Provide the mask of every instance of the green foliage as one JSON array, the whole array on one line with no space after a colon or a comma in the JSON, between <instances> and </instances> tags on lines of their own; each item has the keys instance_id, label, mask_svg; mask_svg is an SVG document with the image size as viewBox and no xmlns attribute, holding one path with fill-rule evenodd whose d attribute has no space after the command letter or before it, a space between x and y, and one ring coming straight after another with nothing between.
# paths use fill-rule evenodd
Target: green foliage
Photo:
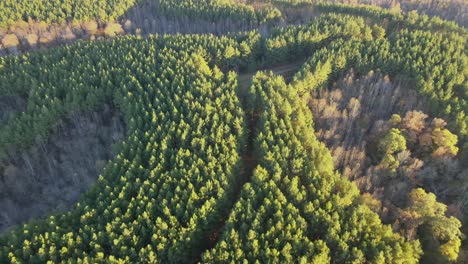
<instances>
[{"instance_id":1,"label":"green foliage","mask_svg":"<svg viewBox=\"0 0 468 264\"><path fill-rule=\"evenodd\" d=\"M312 117L306 103L310 91L326 86L351 67L359 74L376 68L392 77L404 77L415 83L415 90L429 101L434 113L444 113L463 145L467 137L466 96L467 65L466 38L458 29L441 33L440 29L450 29L450 24L429 20L416 14L405 15L376 8L326 4L317 4L317 9L324 14L309 24L278 29L266 37L254 31L223 36L201 35L150 36L145 39L127 36L108 41L82 42L54 49L0 59L0 95L19 95L27 100L26 111L11 115L0 128L0 156L8 154L10 148L24 149L46 138L52 126L73 112L94 110L110 102L123 113L128 135L115 158L108 163L94 187L85 194L73 210L19 227L0 238L0 262L42 263L47 262L147 262L178 263L191 261L202 252L206 238L222 220L222 212L231 211L218 243L201 255L204 262L352 263L416 263L422 253L418 241L407 241L380 222L379 217L360 202L358 189L333 171L332 157L326 147L315 138ZM447 260L455 260L460 244L460 225L455 218L445 218L445 207L436 201L435 196L416 189L405 213L406 224L420 230L425 256L434 251ZM28 18L53 22L99 18L110 20L120 16L134 1L105 1L96 8L89 0L70 9L63 1L19 1L16 9L11 9L12 1L0 2L0 26ZM222 0L192 2L164 0L160 4L160 11L167 15L195 17L215 22L227 18L251 26L281 18L277 9L256 9L245 4ZM267 73L257 73L251 85L246 109L242 109L237 94L237 77L230 69L251 69L283 63L303 58L307 60L289 85L280 77ZM251 180L241 187L238 176L242 172L240 155L246 146L245 116L259 117L253 132L255 155L259 162ZM383 155L382 164L394 171L398 165L394 154L406 149L406 141L398 129L391 129L378 145ZM456 154L457 136L443 128L432 134L435 144ZM235 189L243 189L236 202ZM399 123L402 119L395 116L392 122ZM44 4L44 9L31 7Z\"/></svg>"},{"instance_id":2,"label":"green foliage","mask_svg":"<svg viewBox=\"0 0 468 264\"><path fill-rule=\"evenodd\" d=\"M461 245L461 241L459 238L455 238L455 239L450 240L444 244L441 245L439 249L441 254L447 258L447 260L452 261L456 261L458 257L459 251Z\"/></svg>"},{"instance_id":3,"label":"green foliage","mask_svg":"<svg viewBox=\"0 0 468 264\"><path fill-rule=\"evenodd\" d=\"M390 117L389 122L393 127L394 127L398 126L401 122L401 116L397 114L394 114Z\"/></svg>"},{"instance_id":4,"label":"green foliage","mask_svg":"<svg viewBox=\"0 0 468 264\"><path fill-rule=\"evenodd\" d=\"M435 128L432 132L432 138L434 143L440 148L445 149L451 154L455 156L458 152L458 147L456 146L458 141L458 140L457 136L453 134L447 129Z\"/></svg>"},{"instance_id":5,"label":"green foliage","mask_svg":"<svg viewBox=\"0 0 468 264\"><path fill-rule=\"evenodd\" d=\"M68 116L72 111L81 110L97 109L105 102L112 102L120 107L127 119L127 123L134 123L140 120L130 117L136 114L135 106L128 105L124 98L133 98L133 90L125 91L136 84L129 85L125 82L137 82L135 78L145 74L136 68L131 71L127 64L138 66L137 62L131 61L135 57L167 49L200 55L194 56L194 63L202 73L210 75L214 73L205 61L204 56L217 63L218 61L212 59L219 51L231 46L238 50L240 43L231 38L216 38L212 36L181 36L151 37L143 42L135 37L124 37L111 42L89 43L80 42L75 45L59 48L46 54L36 53L24 55L20 57L11 57L1 64L6 66L0 75L0 91L4 94L17 94L30 98L25 111L12 116L0 130L0 153L13 146L24 148L31 146L35 141L46 139L50 128L60 118ZM168 76L172 75L175 70L169 69L161 70ZM143 84L148 85L151 77L138 77L143 79ZM157 84L162 86L166 85L161 79ZM31 63L42 66L32 68ZM199 50L198 46L204 46L205 50ZM240 62L243 58L235 57ZM242 42L250 40L242 38ZM74 72L68 76L66 72ZM122 87L123 91L114 87ZM152 70L147 70L152 73L157 74ZM57 77L67 75L65 78Z\"/></svg>"},{"instance_id":6,"label":"green foliage","mask_svg":"<svg viewBox=\"0 0 468 264\"><path fill-rule=\"evenodd\" d=\"M13 25L31 20L49 23L62 23L74 21L83 22L94 20L98 20L101 22L111 22L116 20L121 17L134 6L139 3L146 4L143 0L76 0L72 1L50 0L6 0L0 2L0 28L8 27ZM185 0L163 0L158 1L156 13L168 17L185 16L204 20L212 22L225 21L229 21L244 29L251 29L263 23L278 21L282 19L282 15L279 9L271 7L269 8L255 9L249 5L228 0L201 0L196 2Z\"/></svg>"},{"instance_id":7,"label":"green foliage","mask_svg":"<svg viewBox=\"0 0 468 264\"><path fill-rule=\"evenodd\" d=\"M19 120L35 117L30 125L37 131L47 131L44 127L50 125L57 116L49 113L48 108L57 109L57 113L71 111L78 107L86 109L97 106L88 104L90 100L95 102L108 101L114 102L122 111L127 125L128 135L115 159L107 165L95 186L83 197L81 202L70 212L35 223L28 224L0 239L0 262L8 262L15 258L22 262L32 263L40 259L65 262L80 259L119 259L129 262L157 259L161 262L184 262L196 255L207 230L217 221L221 210L233 201L232 192L239 171L240 153L244 140L243 113L236 95L237 82L235 73L222 74L216 67L210 67L200 54L164 48L159 37L144 42L133 39L122 39L118 41L95 44L82 44L57 50L61 63L48 63L52 56L35 54L29 59L47 67L48 75L35 75L39 88L30 92L29 110L19 116ZM74 73L64 78L56 78L65 70ZM36 106L45 109L42 115L35 112ZM35 93L48 95L39 98Z\"/></svg>"},{"instance_id":8,"label":"green foliage","mask_svg":"<svg viewBox=\"0 0 468 264\"><path fill-rule=\"evenodd\" d=\"M358 202L358 191L356 187L333 172L332 160L329 151L314 137L312 117L305 103L298 95L294 87L286 85L282 78L271 74L257 73L253 80L249 96L255 103L248 104L255 107L249 111L259 114L257 129L258 134L255 140L255 148L260 160L250 183L243 187L240 200L236 204L227 223L220 242L214 248L203 255L203 261L209 263L272 261L280 263L295 261L306 263L365 263L417 263L420 251L418 242L409 243L399 236L392 233L390 227L382 225L377 215Z\"/></svg>"},{"instance_id":9,"label":"green foliage","mask_svg":"<svg viewBox=\"0 0 468 264\"><path fill-rule=\"evenodd\" d=\"M225 21L229 21L241 26L244 29L250 29L260 24L280 19L282 16L281 12L276 8L260 9L255 9L250 5L239 2L228 0L203 0L199 1L175 0L161 0L159 5L158 12L166 16L173 17L183 15L192 18L198 18L212 22Z\"/></svg>"},{"instance_id":10,"label":"green foliage","mask_svg":"<svg viewBox=\"0 0 468 264\"><path fill-rule=\"evenodd\" d=\"M447 206L436 201L436 196L432 193L426 193L423 189L419 188L413 190L410 194L408 207L402 212L403 220L406 225L412 225L413 228L417 228L421 238L423 248L425 252L423 259L427 261L445 262L450 261L454 261L457 259L461 244L461 233L460 229L461 225L460 221L454 217L446 217L445 215Z\"/></svg>"},{"instance_id":11,"label":"green foliage","mask_svg":"<svg viewBox=\"0 0 468 264\"><path fill-rule=\"evenodd\" d=\"M378 148L384 154L392 154L406 150L406 141L400 130L396 128L393 128L380 140Z\"/></svg>"},{"instance_id":12,"label":"green foliage","mask_svg":"<svg viewBox=\"0 0 468 264\"><path fill-rule=\"evenodd\" d=\"M50 0L5 0L0 2L0 27L5 27L19 21L27 21L30 19L38 21L61 23L74 20L81 21L86 21L96 19L103 21L111 21L121 16L138 1L134 0L86 0L72 1Z\"/></svg>"},{"instance_id":13,"label":"green foliage","mask_svg":"<svg viewBox=\"0 0 468 264\"><path fill-rule=\"evenodd\" d=\"M409 202L409 209L424 217L430 217L438 215L442 215L445 213L446 207L445 205L436 201L436 196L432 193L426 193L423 189L419 188L414 190L410 193Z\"/></svg>"},{"instance_id":14,"label":"green foliage","mask_svg":"<svg viewBox=\"0 0 468 264\"><path fill-rule=\"evenodd\" d=\"M380 166L384 167L382 168L387 168L390 172L395 173L398 168L400 165L399 161L395 158L395 156L389 153L385 153L381 161L380 162Z\"/></svg>"},{"instance_id":15,"label":"green foliage","mask_svg":"<svg viewBox=\"0 0 468 264\"><path fill-rule=\"evenodd\" d=\"M375 39L379 39L384 38L385 34L385 29L380 26L377 25L373 25L372 28L372 34Z\"/></svg>"},{"instance_id":16,"label":"green foliage","mask_svg":"<svg viewBox=\"0 0 468 264\"><path fill-rule=\"evenodd\" d=\"M331 73L328 77L328 82L339 76L346 68L353 67L359 74L364 74L373 69L378 68L383 72L392 76L405 76L415 83L416 91L428 100L433 114L441 116L450 121L449 128L453 131L457 131L458 137L464 140L468 133L467 127L468 119L466 115L466 85L468 56L465 48L466 36L451 33L446 35L439 34L428 31L404 29L387 34L387 38L370 40L362 39L366 26L362 25L361 29L343 39L339 37L329 45L315 52L294 77L295 82L310 79L304 77L312 73L317 67L331 63ZM283 32L283 39L289 39L295 31ZM310 90L321 86L314 83L306 86ZM362 24L357 17L357 25ZM300 90L307 90L299 85ZM346 21L353 20L349 17Z\"/></svg>"}]
</instances>

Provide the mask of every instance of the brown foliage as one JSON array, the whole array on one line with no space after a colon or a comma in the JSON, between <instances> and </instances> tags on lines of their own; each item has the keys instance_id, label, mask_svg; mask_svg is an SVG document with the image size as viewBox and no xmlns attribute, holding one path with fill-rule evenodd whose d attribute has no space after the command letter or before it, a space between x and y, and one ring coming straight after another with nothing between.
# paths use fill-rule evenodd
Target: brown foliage
<instances>
[{"instance_id":1,"label":"brown foliage","mask_svg":"<svg viewBox=\"0 0 468 264\"><path fill-rule=\"evenodd\" d=\"M63 41L68 42L76 38L75 34L74 34L70 28L71 27L66 27L60 31L60 36L59 38Z\"/></svg>"},{"instance_id":2,"label":"brown foliage","mask_svg":"<svg viewBox=\"0 0 468 264\"><path fill-rule=\"evenodd\" d=\"M14 34L8 34L4 36L2 40L2 45L6 48L14 48L18 46L19 45L19 41L18 37Z\"/></svg>"},{"instance_id":3,"label":"brown foliage","mask_svg":"<svg viewBox=\"0 0 468 264\"><path fill-rule=\"evenodd\" d=\"M82 24L83 31L84 30L88 35L92 35L96 33L98 28L98 25L96 21L89 21Z\"/></svg>"},{"instance_id":4,"label":"brown foliage","mask_svg":"<svg viewBox=\"0 0 468 264\"><path fill-rule=\"evenodd\" d=\"M118 34L120 34L124 32L121 25L117 23L113 23L111 22L107 24L104 30L104 33L106 37L114 37Z\"/></svg>"},{"instance_id":5,"label":"brown foliage","mask_svg":"<svg viewBox=\"0 0 468 264\"><path fill-rule=\"evenodd\" d=\"M442 201L454 203L454 197L463 190L457 179L464 173L454 158L447 155L455 140L446 129L446 122L439 118L431 118L422 111L413 109L424 109L421 99L404 87L397 86L389 79L378 73L371 73L357 80L354 75L350 74L329 88L314 92L308 105L313 113L317 137L325 142L332 153L335 167L342 172L343 176L354 181L362 192L367 192L383 204L379 214L388 224L397 219L398 209L405 206L407 196L411 189L423 186L427 190L435 193ZM407 150L396 152L393 156L399 167L393 172L380 166L376 147L381 139L392 128L400 129L407 142ZM414 216L408 211L400 220L403 230L409 238L414 238L418 223L412 222ZM458 202L461 209L465 207ZM436 155L432 155L435 150Z\"/></svg>"},{"instance_id":6,"label":"brown foliage","mask_svg":"<svg viewBox=\"0 0 468 264\"><path fill-rule=\"evenodd\" d=\"M131 33L133 28L132 25L132 24L131 20L128 19L125 21L123 26L126 32Z\"/></svg>"},{"instance_id":7,"label":"brown foliage","mask_svg":"<svg viewBox=\"0 0 468 264\"><path fill-rule=\"evenodd\" d=\"M31 47L35 47L37 43L39 38L38 37L36 34L29 34L27 35L26 35L25 39L27 43L28 46Z\"/></svg>"}]
</instances>

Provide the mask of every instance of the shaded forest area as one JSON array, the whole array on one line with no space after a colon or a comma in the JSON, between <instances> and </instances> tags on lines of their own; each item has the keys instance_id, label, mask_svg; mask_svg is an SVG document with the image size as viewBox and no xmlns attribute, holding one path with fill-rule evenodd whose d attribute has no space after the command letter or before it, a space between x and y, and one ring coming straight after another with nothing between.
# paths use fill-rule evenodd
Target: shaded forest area
<instances>
[{"instance_id":1,"label":"shaded forest area","mask_svg":"<svg viewBox=\"0 0 468 264\"><path fill-rule=\"evenodd\" d=\"M107 162L115 156L116 148L111 148L125 138L125 127L118 112L106 106L103 111L90 113L74 113L68 118L58 121L46 142L38 142L37 145L26 151L18 150L14 153L10 153L9 158L0 161L0 232L29 220L63 212L72 208L82 194L90 188L96 181L98 176Z\"/></svg>"}]
</instances>

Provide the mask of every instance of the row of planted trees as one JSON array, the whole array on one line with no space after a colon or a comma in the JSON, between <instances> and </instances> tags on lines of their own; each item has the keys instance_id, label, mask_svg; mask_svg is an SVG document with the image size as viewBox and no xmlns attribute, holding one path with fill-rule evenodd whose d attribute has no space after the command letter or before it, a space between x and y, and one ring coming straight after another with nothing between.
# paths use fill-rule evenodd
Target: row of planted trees
<instances>
[{"instance_id":1,"label":"row of planted trees","mask_svg":"<svg viewBox=\"0 0 468 264\"><path fill-rule=\"evenodd\" d=\"M67 92L50 85L46 87L45 107L54 107L48 102L61 102L58 112L64 111L69 107L91 107L80 104L110 100L123 111L128 130L128 138L121 144L119 154L105 169L96 184L75 208L68 213L24 226L23 234L30 233L24 237L14 233L2 239L1 245L9 244L18 250L2 247L0 255L3 262L24 262L37 263L49 260L55 261L84 260L95 262L101 259L152 262L173 262L186 261L192 257L205 233L218 218L220 210L230 204L233 198L231 187L236 184L236 176L239 170L239 153L244 141L243 112L235 94L237 83L234 73L224 74L217 68L209 67L201 54L156 47L153 42L143 43L133 42L128 46L116 44L113 52L106 51L112 44L98 45L78 50L85 57L86 52L99 53L101 57L94 62L98 69L83 61L60 67L77 73L82 70L88 82L82 82L81 75L73 74L64 80L58 80L52 71L42 80L47 83L60 82L64 88L76 86L76 91ZM47 111L42 113L41 122L52 118ZM89 53L88 59L97 58Z\"/></svg>"},{"instance_id":2,"label":"row of planted trees","mask_svg":"<svg viewBox=\"0 0 468 264\"><path fill-rule=\"evenodd\" d=\"M154 12L160 15L170 17L182 16L200 20L215 22L229 20L236 24L241 29L251 29L262 23L280 20L282 16L281 12L277 8L269 7L259 9L255 9L250 5L238 2L227 0L205 0L196 2L184 0L164 0L151 2L153 0L133 0L129 1L117 0L94 0L64 1L54 0L50 1L40 0L22 0L18 1L7 0L0 2L0 28L7 28L20 23L29 22L39 22L64 24L68 22L73 22L77 23L97 20L101 22L112 22L122 17L128 13L130 9L138 5L149 6L154 6Z\"/></svg>"},{"instance_id":3,"label":"row of planted trees","mask_svg":"<svg viewBox=\"0 0 468 264\"><path fill-rule=\"evenodd\" d=\"M315 49L313 54L296 77L305 87L299 86L299 90L314 88L319 84L313 79L304 78L312 72L324 71L322 79L328 82L334 80L347 69L354 68L359 74L364 74L373 69L379 69L383 72L393 77L405 77L408 81L413 83L416 90L428 100L433 114L442 116L449 120L449 127L463 138L467 136L466 97L466 78L467 56L465 48L465 36L456 34L436 34L429 31L403 29L396 31L386 31L386 39L379 33L384 28L377 26L368 27L360 18L353 19L346 16L338 15L335 19L342 24L341 29L328 32L326 27L321 27L322 33L314 28L313 23L310 28L292 27L286 28L267 41L268 52L265 57L267 62L275 62L276 58L287 57L287 53L296 58L304 54L310 54L307 48L316 43L324 42L328 36L339 36L338 40L321 49ZM295 40L293 45L286 40Z\"/></svg>"},{"instance_id":4,"label":"row of planted trees","mask_svg":"<svg viewBox=\"0 0 468 264\"><path fill-rule=\"evenodd\" d=\"M332 160L327 148L314 137L312 117L305 101L300 98L294 86L286 85L281 77L270 74L259 73L254 77L249 96L250 100L247 115L258 115L258 124L256 128L255 151L260 161L254 172L251 183L245 185L240 198L233 210L220 241L215 248L203 255L203 261L220 263L233 262L269 262L334 263L416 263L421 252L418 242L407 243L402 237L392 233L390 227L382 225L377 215L357 201L359 194L357 188L347 180L334 173Z\"/></svg>"},{"instance_id":5,"label":"row of planted trees","mask_svg":"<svg viewBox=\"0 0 468 264\"><path fill-rule=\"evenodd\" d=\"M21 0L17 1L5 0L0 3L0 27L7 27L19 21L27 21L31 20L38 21L42 21L48 23L63 23L73 21L87 21L97 19L104 21L111 21L116 19L123 15L130 8L138 2L135 0L126 1L120 0L91 0L69 1L51 0L53 1L43 0Z\"/></svg>"},{"instance_id":6,"label":"row of planted trees","mask_svg":"<svg viewBox=\"0 0 468 264\"><path fill-rule=\"evenodd\" d=\"M347 68L355 68L359 73L377 67L393 75L405 75L413 78L420 93L442 106L451 105L450 112L438 106L434 111L446 111L448 116L461 116L452 125L464 128L464 100L466 57L462 37L455 34L446 39L437 33L421 31L393 31L371 24L359 17L336 14L322 16L310 25L284 28L265 38L256 32L217 37L209 35L126 37L108 41L77 44L43 52L0 59L0 91L2 95L18 95L28 99L26 111L12 115L0 129L0 152L7 156L10 147L26 148L47 135L50 127L73 111L95 109L110 101L122 111L128 128L126 140L120 144L118 155L107 165L95 186L85 194L79 204L67 213L27 224L0 238L0 262L88 261L159 262L186 262L201 254L204 262L272 261L285 262L293 260L342 263L348 261L386 263L416 263L422 252L417 241L408 242L381 223L376 215L358 201L358 191L354 186L334 173L330 155L323 144L314 137L313 121L304 101L310 91L331 81ZM305 54L311 56L289 86L279 77L262 73L255 76L249 95L249 108L242 110L237 95L237 77L229 69L242 69L281 63ZM255 131L255 153L260 162L250 182L243 186L239 201L234 201L241 165L240 155L246 144L244 111L259 118ZM204 238L211 233L214 225L221 220L222 211L234 206L219 241L213 249L202 252ZM431 64L439 64L451 71L427 71ZM460 136L467 132L460 128Z\"/></svg>"}]
</instances>

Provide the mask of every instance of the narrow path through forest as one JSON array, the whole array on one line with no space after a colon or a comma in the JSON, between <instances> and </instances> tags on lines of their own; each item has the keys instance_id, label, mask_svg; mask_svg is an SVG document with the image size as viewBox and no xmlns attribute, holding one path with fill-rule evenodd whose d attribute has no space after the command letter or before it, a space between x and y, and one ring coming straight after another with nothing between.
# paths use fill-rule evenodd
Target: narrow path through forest
<instances>
[{"instance_id":1,"label":"narrow path through forest","mask_svg":"<svg viewBox=\"0 0 468 264\"><path fill-rule=\"evenodd\" d=\"M254 142L257 132L257 127L258 115L247 113L246 109L248 109L247 102L248 90L249 92L253 77L257 71L243 73L238 75L238 83L239 87L238 92L238 96L241 102L243 108L246 113L247 125L247 143L241 157L242 163L242 169L239 176L239 181L234 187L233 195L234 199L230 207L222 210L220 220L205 237L198 258L194 259L194 263L200 262L203 253L215 247L219 239L224 227L235 204L239 200L243 186L250 181L254 171L258 164L258 160L254 152ZM288 81L292 78L293 74L298 70L303 63L303 61L297 62L265 69L265 71L272 71L276 74L282 75Z\"/></svg>"}]
</instances>

